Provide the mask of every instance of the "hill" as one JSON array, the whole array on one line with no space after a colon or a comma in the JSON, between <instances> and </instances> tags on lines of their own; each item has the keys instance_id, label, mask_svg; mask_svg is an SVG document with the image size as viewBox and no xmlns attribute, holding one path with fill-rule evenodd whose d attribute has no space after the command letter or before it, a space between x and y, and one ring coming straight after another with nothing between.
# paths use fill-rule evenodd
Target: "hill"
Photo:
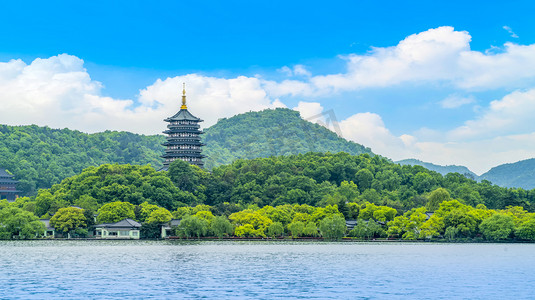
<instances>
[{"instance_id":1,"label":"hill","mask_svg":"<svg viewBox=\"0 0 535 300\"><path fill-rule=\"evenodd\" d=\"M506 187L519 187L525 189L535 189L535 158L533 158L513 163L505 164L497 166L480 176L481 179L490 181L495 184Z\"/></svg>"},{"instance_id":2,"label":"hill","mask_svg":"<svg viewBox=\"0 0 535 300\"><path fill-rule=\"evenodd\" d=\"M108 131L100 133L90 134L68 129L54 129L34 125L28 126L16 126L0 125L0 168L8 169L20 181L19 188L29 195L34 195L39 188L48 188L66 178L79 173L85 168L110 163L142 165L150 164L158 170L163 166L160 156L165 152L162 144L165 140L163 135L146 136L127 132ZM353 142L346 141L324 127L301 119L298 112L288 109L276 109L242 114L226 119L222 119L216 124L206 130L202 140L208 145L203 149L206 156L205 165L208 169L240 159L304 153L312 151L337 153L342 151L351 154L372 153L369 149ZM162 131L166 126L162 121Z\"/></svg>"},{"instance_id":3,"label":"hill","mask_svg":"<svg viewBox=\"0 0 535 300\"><path fill-rule=\"evenodd\" d=\"M464 166L450 165L446 166L438 165L426 162L421 161L416 159L406 159L395 162L404 165L410 165L412 166L417 165L422 166L427 169L437 172L443 175L450 173L458 173L466 176L472 179L477 179L478 177L477 175Z\"/></svg>"},{"instance_id":4,"label":"hill","mask_svg":"<svg viewBox=\"0 0 535 300\"><path fill-rule=\"evenodd\" d=\"M90 134L68 129L54 129L34 125L28 126L16 126L0 125L0 168L8 169L20 182L18 188L22 190L28 195L32 195L40 188L48 188L66 178L78 174L84 169L90 166L96 166L108 163L135 164L150 164L156 168L160 168L162 164L160 157L164 149L161 145L163 136L148 136L135 134L127 132L116 132L108 131L100 133Z\"/></svg>"},{"instance_id":5,"label":"hill","mask_svg":"<svg viewBox=\"0 0 535 300\"><path fill-rule=\"evenodd\" d=\"M250 112L237 115L227 119L220 119L216 124L205 130L204 141L207 145L204 150L204 154L208 156L204 165L209 169L220 165L232 163L235 159L246 159L313 152L329 152L333 153L344 152L354 155L365 153L372 154L371 150L361 145L344 139L328 129L317 124L302 119L297 111L281 108L264 110L259 112Z\"/></svg>"}]
</instances>

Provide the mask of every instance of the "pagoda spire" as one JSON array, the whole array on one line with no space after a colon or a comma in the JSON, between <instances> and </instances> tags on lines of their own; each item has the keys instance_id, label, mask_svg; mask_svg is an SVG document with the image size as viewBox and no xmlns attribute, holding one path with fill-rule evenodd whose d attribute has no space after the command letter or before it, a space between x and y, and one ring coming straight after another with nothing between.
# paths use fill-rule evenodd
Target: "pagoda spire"
<instances>
[{"instance_id":1,"label":"pagoda spire","mask_svg":"<svg viewBox=\"0 0 535 300\"><path fill-rule=\"evenodd\" d=\"M186 96L185 83L183 83L182 100L182 104L181 109L187 109L186 102Z\"/></svg>"}]
</instances>

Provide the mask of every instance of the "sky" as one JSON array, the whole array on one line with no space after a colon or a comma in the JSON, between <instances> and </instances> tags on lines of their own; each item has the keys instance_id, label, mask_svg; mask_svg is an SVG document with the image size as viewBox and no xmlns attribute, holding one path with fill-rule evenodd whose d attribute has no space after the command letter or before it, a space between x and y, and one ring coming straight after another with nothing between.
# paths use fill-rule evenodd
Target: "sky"
<instances>
[{"instance_id":1,"label":"sky","mask_svg":"<svg viewBox=\"0 0 535 300\"><path fill-rule=\"evenodd\" d=\"M304 119L318 121L317 114L329 115L328 127L347 139L371 148L373 152L396 160L412 158L443 165L463 165L480 175L496 165L535 157L535 27L535 2L525 1L334 1L26 1L0 2L0 123L12 125L34 124L56 128L69 128L91 133L107 130L122 130L145 134L158 134L165 129L164 119L179 110L182 83L186 82L189 110L204 120L203 127L210 127L219 119L250 111L281 107L298 110Z\"/></svg>"}]
</instances>

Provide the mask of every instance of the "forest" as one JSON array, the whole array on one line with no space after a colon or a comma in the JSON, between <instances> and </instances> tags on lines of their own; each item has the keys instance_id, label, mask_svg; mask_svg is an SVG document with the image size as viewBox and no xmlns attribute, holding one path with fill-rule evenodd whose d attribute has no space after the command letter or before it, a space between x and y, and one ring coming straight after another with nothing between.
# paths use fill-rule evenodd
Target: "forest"
<instances>
[{"instance_id":1,"label":"forest","mask_svg":"<svg viewBox=\"0 0 535 300\"><path fill-rule=\"evenodd\" d=\"M163 135L146 136L127 132L106 131L101 133L90 134L68 129L52 129L48 127L0 125L0 168L7 169L20 181L18 188L28 196L35 196L38 190L48 188L66 178L78 174L85 168L111 163L141 165L151 164L157 170L163 166L160 156L165 152L162 143L166 140ZM205 167L209 170L223 164L229 164L238 159L247 159L272 156L298 154L312 151L337 153L342 151L351 154L371 153L370 149L344 139L324 127L301 119L298 112L288 109L277 109L241 114L228 119L222 119L216 124L206 129L202 141L207 144L202 152L209 157L205 160ZM165 128L165 124L162 120L162 132Z\"/></svg>"},{"instance_id":2,"label":"forest","mask_svg":"<svg viewBox=\"0 0 535 300\"><path fill-rule=\"evenodd\" d=\"M479 183L458 173L442 175L419 166L399 165L379 156L324 153L312 153L237 160L231 164L215 167L211 173L178 160L172 163L168 171L157 171L151 166L108 164L87 168L77 175L69 177L47 189L39 190L36 196L19 198L14 203L0 202L0 238L33 237L43 230L38 223L38 218L50 218L53 225L61 230L84 236L93 224L92 215L97 214L97 222L115 222L128 217L143 223L142 237L156 237L156 226L174 218L182 220L175 232L177 236L190 237L215 236L262 237L299 236L320 236L326 239L338 239L344 237L363 239L379 238L466 241L493 240L535 240L534 190L503 188L486 181ZM356 220L353 228L347 231L346 220Z\"/></svg>"}]
</instances>

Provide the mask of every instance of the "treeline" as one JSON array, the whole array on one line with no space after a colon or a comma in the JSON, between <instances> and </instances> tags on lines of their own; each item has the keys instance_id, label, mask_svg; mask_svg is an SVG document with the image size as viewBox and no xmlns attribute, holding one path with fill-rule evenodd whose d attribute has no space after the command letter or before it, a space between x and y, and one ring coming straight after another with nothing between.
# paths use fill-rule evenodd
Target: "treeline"
<instances>
[{"instance_id":1,"label":"treeline","mask_svg":"<svg viewBox=\"0 0 535 300\"><path fill-rule=\"evenodd\" d=\"M493 236L485 232L490 221L510 229L499 238L526 238L533 222L533 204L534 191L502 188L486 182L478 183L459 174L442 175L419 166L401 166L379 156L339 154L308 153L304 154L237 161L230 165L217 167L211 173L180 161L173 162L168 171L157 172L153 167L114 164L88 168L78 175L68 178L46 190L40 190L36 196L21 198L8 206L41 218L54 218L60 210L75 206L83 208L86 214L98 213L101 222L106 215L115 215L103 211L121 203L121 208L110 211L134 211L127 216L146 223L151 214L140 214L144 206L161 209L153 219L161 223L172 217L181 219L194 228L205 228L194 234L200 236L216 234L207 216L204 221L190 218L200 218L199 211L208 211L215 217L224 216L233 228L232 234L239 236L263 236L283 230L282 234L301 235L301 228L312 235L314 225L317 231L313 234L331 235L321 231L324 218L334 228L344 220L358 220L354 230L341 233L357 237L388 237L409 239L446 237L470 239ZM191 235L191 230L182 229L176 234ZM112 219L119 221L124 215ZM276 228L268 229L274 223Z\"/></svg>"}]
</instances>

